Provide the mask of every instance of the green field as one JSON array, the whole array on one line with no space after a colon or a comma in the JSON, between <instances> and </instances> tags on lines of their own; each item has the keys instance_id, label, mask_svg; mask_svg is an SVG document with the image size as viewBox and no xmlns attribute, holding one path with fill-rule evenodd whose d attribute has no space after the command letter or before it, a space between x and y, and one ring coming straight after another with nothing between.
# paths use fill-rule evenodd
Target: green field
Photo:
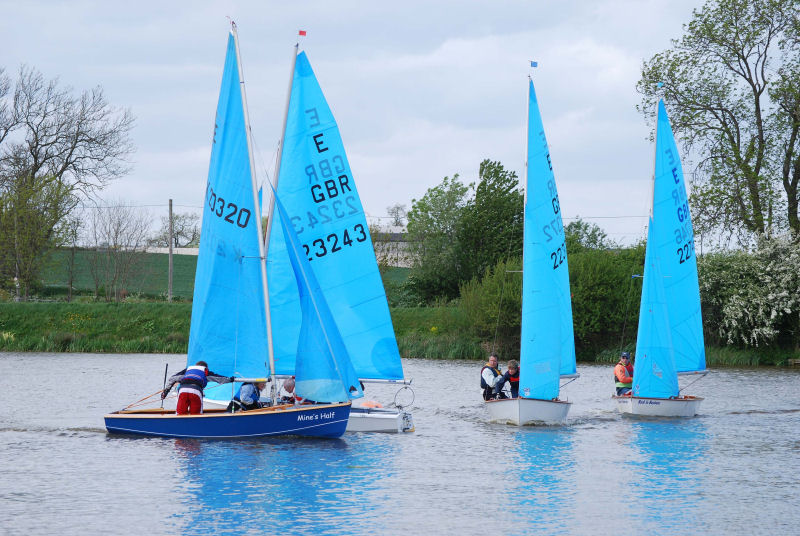
<instances>
[{"instance_id":1,"label":"green field","mask_svg":"<svg viewBox=\"0 0 800 536\"><path fill-rule=\"evenodd\" d=\"M125 285L127 295L139 295L150 298L165 298L168 287L168 254L145 253L142 257L142 261L136 268L137 276ZM47 294L56 295L66 294L69 274L68 269L69 252L65 250L57 250L51 253L42 274L42 278ZM192 255L173 255L173 297L178 300L192 298L197 257ZM77 250L75 260L75 279L72 288L82 294L95 292L95 285L90 266L91 251Z\"/></svg>"}]
</instances>

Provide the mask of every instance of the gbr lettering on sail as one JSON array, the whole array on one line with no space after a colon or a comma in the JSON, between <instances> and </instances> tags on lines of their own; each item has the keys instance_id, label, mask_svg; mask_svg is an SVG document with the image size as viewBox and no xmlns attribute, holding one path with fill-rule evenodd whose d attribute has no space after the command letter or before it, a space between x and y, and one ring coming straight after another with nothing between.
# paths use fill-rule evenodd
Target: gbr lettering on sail
<instances>
[{"instance_id":1,"label":"gbr lettering on sail","mask_svg":"<svg viewBox=\"0 0 800 536\"><path fill-rule=\"evenodd\" d=\"M312 146L312 160L306 163L304 170L307 181L307 192L311 200L310 207L304 214L295 214L291 219L296 232L303 242L302 246L309 261L321 258L341 252L367 241L368 232L363 223L356 223L350 226L341 221L362 212L359 200L355 194L344 155L334 153L326 141L325 131L311 135ZM305 116L309 130L321 126L316 107L305 110Z\"/></svg>"},{"instance_id":2,"label":"gbr lettering on sail","mask_svg":"<svg viewBox=\"0 0 800 536\"><path fill-rule=\"evenodd\" d=\"M671 192L671 196L675 212L676 224L674 231L675 242L677 246L676 251L676 256L679 264L682 264L690 259L694 254L694 247L693 232L685 187L678 169L679 163L671 148L666 148L665 151L673 180L673 188Z\"/></svg>"}]
</instances>

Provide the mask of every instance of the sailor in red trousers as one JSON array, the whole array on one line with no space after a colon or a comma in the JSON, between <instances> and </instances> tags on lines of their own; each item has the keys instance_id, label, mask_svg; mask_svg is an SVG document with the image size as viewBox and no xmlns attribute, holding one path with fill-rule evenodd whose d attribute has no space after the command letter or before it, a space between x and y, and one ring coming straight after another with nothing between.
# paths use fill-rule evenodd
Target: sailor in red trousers
<instances>
[{"instance_id":1,"label":"sailor in red trousers","mask_svg":"<svg viewBox=\"0 0 800 536\"><path fill-rule=\"evenodd\" d=\"M163 401L175 383L179 383L177 408L176 415L197 414L202 414L202 407L203 391L209 380L222 384L234 381L235 377L225 377L209 371L206 361L199 361L195 364L171 376L161 395Z\"/></svg>"}]
</instances>

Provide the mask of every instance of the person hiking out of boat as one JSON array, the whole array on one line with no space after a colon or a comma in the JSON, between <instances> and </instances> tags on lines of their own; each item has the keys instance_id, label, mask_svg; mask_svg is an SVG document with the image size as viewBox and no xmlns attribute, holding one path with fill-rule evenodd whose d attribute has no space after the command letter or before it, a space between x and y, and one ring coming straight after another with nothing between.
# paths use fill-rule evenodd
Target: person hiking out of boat
<instances>
[{"instance_id":1,"label":"person hiking out of boat","mask_svg":"<svg viewBox=\"0 0 800 536\"><path fill-rule=\"evenodd\" d=\"M481 370L481 387L483 390L483 400L490 400L496 397L495 387L501 379L502 375L498 367L498 358L496 354L490 354L487 364L485 364Z\"/></svg>"},{"instance_id":2,"label":"person hiking out of boat","mask_svg":"<svg viewBox=\"0 0 800 536\"><path fill-rule=\"evenodd\" d=\"M499 396L502 394L504 385L508 383L510 387L511 398L518 398L519 388L519 379L520 371L518 362L515 360L510 360L507 365L507 370L501 377L494 389L495 394Z\"/></svg>"},{"instance_id":3,"label":"person hiking out of boat","mask_svg":"<svg viewBox=\"0 0 800 536\"><path fill-rule=\"evenodd\" d=\"M630 361L630 354L627 352L621 352L620 360L615 367L614 372L614 376L617 396L625 395L630 393L632 389L633 374L634 368Z\"/></svg>"},{"instance_id":4,"label":"person hiking out of boat","mask_svg":"<svg viewBox=\"0 0 800 536\"><path fill-rule=\"evenodd\" d=\"M197 414L202 414L202 405L203 391L209 380L220 384L233 382L235 378L222 376L208 370L208 364L204 361L198 361L194 366L190 366L170 377L161 395L162 401L175 384L179 384L176 415Z\"/></svg>"},{"instance_id":5,"label":"person hiking out of boat","mask_svg":"<svg viewBox=\"0 0 800 536\"><path fill-rule=\"evenodd\" d=\"M245 382L241 386L226 410L231 412L258 409L264 406L260 401L261 393L266 387L266 382Z\"/></svg>"}]
</instances>

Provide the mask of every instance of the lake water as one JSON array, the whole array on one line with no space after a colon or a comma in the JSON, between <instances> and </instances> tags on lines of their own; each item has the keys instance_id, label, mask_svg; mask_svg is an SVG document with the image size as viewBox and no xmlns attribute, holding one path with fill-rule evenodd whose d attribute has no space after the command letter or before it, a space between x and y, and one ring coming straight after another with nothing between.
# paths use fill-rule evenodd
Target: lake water
<instances>
[{"instance_id":1,"label":"lake water","mask_svg":"<svg viewBox=\"0 0 800 536\"><path fill-rule=\"evenodd\" d=\"M0 533L18 535L61 534L399 534L800 534L800 370L717 369L686 392L706 397L697 418L641 421L619 415L611 401L612 366L578 365L581 376L562 392L574 403L566 426L520 428L488 423L478 387L480 363L405 359L406 377L413 378L415 434L348 434L337 440L282 438L243 441L136 438L107 435L102 416L161 388L165 361L173 373L185 366L185 355L0 354L0 453ZM368 384L367 397L390 403L396 389Z\"/></svg>"}]
</instances>

